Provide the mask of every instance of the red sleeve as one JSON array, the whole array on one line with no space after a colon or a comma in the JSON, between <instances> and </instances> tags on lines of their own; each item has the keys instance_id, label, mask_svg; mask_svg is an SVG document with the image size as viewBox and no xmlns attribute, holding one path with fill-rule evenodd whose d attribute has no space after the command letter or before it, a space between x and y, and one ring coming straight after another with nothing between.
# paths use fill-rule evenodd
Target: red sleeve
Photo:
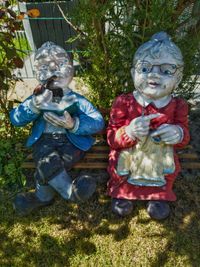
<instances>
[{"instance_id":1,"label":"red sleeve","mask_svg":"<svg viewBox=\"0 0 200 267\"><path fill-rule=\"evenodd\" d=\"M114 102L110 113L110 118L107 130L107 141L109 145L111 148L116 150L118 149L127 148L131 147L136 144L136 141L132 139L126 134L125 130L125 126L126 126L130 123L130 119L128 115L128 104L126 101L126 96L124 95L120 95L122 96L117 97Z\"/></svg>"},{"instance_id":2,"label":"red sleeve","mask_svg":"<svg viewBox=\"0 0 200 267\"><path fill-rule=\"evenodd\" d=\"M178 125L182 128L183 132L183 140L178 144L173 147L178 148L179 148L183 147L189 143L190 139L189 129L188 124L188 104L182 99L177 99L177 106L175 112L174 120L174 124Z\"/></svg>"}]
</instances>

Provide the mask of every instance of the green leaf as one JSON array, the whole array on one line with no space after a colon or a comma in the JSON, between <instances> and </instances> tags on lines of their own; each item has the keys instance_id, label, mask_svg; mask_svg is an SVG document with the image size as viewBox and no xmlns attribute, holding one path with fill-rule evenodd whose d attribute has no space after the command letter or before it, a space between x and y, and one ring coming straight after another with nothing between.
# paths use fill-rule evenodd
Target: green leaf
<instances>
[{"instance_id":1,"label":"green leaf","mask_svg":"<svg viewBox=\"0 0 200 267\"><path fill-rule=\"evenodd\" d=\"M26 176L22 174L20 179L21 181L22 186L25 186L27 182L26 177Z\"/></svg>"}]
</instances>

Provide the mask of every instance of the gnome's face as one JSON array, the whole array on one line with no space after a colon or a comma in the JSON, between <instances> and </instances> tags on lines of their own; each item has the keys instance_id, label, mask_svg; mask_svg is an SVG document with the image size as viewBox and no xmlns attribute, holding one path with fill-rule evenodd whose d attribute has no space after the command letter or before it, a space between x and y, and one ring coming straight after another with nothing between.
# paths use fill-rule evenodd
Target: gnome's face
<instances>
[{"instance_id":1,"label":"gnome's face","mask_svg":"<svg viewBox=\"0 0 200 267\"><path fill-rule=\"evenodd\" d=\"M51 80L51 86L56 88L59 87L63 89L67 88L68 85L71 81L73 77L73 67L71 63L67 54L64 49L50 42L47 42L40 48L38 50L35 57L35 64L36 76L40 83L44 84L48 82L48 80Z\"/></svg>"},{"instance_id":2,"label":"gnome's face","mask_svg":"<svg viewBox=\"0 0 200 267\"><path fill-rule=\"evenodd\" d=\"M132 70L132 75L134 82L135 88L144 96L149 99L160 99L171 94L173 90L177 87L182 77L182 72L177 65L177 63L173 56L168 53L164 52L157 58L152 58L151 56L147 56L143 59L139 60L135 66Z\"/></svg>"}]
</instances>

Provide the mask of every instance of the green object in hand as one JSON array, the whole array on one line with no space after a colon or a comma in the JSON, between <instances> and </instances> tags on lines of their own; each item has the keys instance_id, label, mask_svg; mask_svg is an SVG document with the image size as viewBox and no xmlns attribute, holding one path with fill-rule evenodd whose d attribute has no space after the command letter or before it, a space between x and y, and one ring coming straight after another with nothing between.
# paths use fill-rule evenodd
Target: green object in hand
<instances>
[{"instance_id":1,"label":"green object in hand","mask_svg":"<svg viewBox=\"0 0 200 267\"><path fill-rule=\"evenodd\" d=\"M63 115L64 111L66 111L70 113L70 115L73 115L78 109L78 104L79 106L78 102L79 101L75 102L70 105L62 110L58 110L52 111L58 115L61 115L59 116Z\"/></svg>"},{"instance_id":2,"label":"green object in hand","mask_svg":"<svg viewBox=\"0 0 200 267\"><path fill-rule=\"evenodd\" d=\"M77 101L76 96L72 95L73 96L64 96L61 101L57 102L51 102L47 105L44 107L42 109L43 112L52 112L57 114L58 115L62 116L65 111L69 112L71 116L72 115L78 110L79 104L78 99Z\"/></svg>"}]
</instances>

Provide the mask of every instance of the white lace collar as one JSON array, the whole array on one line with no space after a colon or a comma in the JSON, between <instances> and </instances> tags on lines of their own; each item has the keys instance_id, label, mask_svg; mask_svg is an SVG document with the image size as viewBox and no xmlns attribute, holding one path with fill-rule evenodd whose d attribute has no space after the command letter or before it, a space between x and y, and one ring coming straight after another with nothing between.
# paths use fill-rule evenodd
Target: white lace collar
<instances>
[{"instance_id":1,"label":"white lace collar","mask_svg":"<svg viewBox=\"0 0 200 267\"><path fill-rule=\"evenodd\" d=\"M171 101L172 97L171 95L163 97L163 98L156 100L148 99L146 98L137 91L135 91L133 92L133 96L134 96L136 100L141 106L146 107L151 103L153 103L157 108L161 108L164 107Z\"/></svg>"}]
</instances>

